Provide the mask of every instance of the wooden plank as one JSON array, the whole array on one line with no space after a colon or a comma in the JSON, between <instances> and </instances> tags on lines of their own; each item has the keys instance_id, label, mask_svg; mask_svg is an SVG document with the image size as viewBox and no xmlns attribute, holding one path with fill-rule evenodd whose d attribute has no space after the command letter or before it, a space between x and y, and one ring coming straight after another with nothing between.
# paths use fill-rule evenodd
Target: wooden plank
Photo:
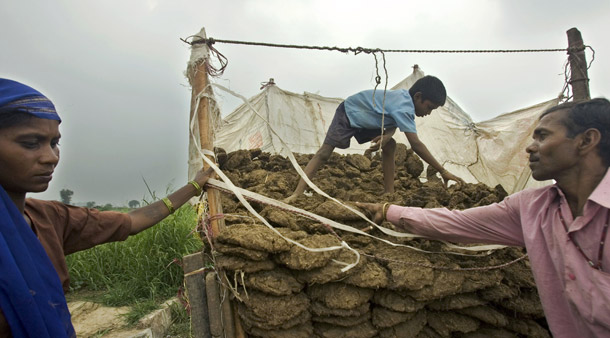
<instances>
[{"instance_id":1,"label":"wooden plank","mask_svg":"<svg viewBox=\"0 0 610 338\"><path fill-rule=\"evenodd\" d=\"M210 272L205 276L208 312L209 316L209 325L211 337L217 338L218 337L224 337L223 333L223 327L221 313L221 307L220 292L219 287L217 281L217 274L214 272Z\"/></svg>"},{"instance_id":2,"label":"wooden plank","mask_svg":"<svg viewBox=\"0 0 610 338\"><path fill-rule=\"evenodd\" d=\"M204 266L202 251L194 254L188 255L183 257L183 268L185 275L185 285L190 307L190 316L192 337L197 338L207 338L211 337L206 293L203 268Z\"/></svg>"},{"instance_id":3,"label":"wooden plank","mask_svg":"<svg viewBox=\"0 0 610 338\"><path fill-rule=\"evenodd\" d=\"M233 308L230 299L229 291L226 287L221 285L220 288L222 292L222 296L221 300L222 304L221 306L222 312L223 327L225 334L225 338L236 338L235 331L235 325L233 313ZM225 272L220 272L223 274Z\"/></svg>"}]
</instances>

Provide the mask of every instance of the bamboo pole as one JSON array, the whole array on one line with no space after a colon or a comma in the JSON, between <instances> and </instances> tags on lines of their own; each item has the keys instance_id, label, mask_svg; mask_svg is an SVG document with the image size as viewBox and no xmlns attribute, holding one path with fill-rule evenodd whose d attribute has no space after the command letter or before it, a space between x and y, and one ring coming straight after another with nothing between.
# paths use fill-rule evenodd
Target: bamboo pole
<instances>
[{"instance_id":1,"label":"bamboo pole","mask_svg":"<svg viewBox=\"0 0 610 338\"><path fill-rule=\"evenodd\" d=\"M212 93L210 88L206 65L209 61L209 51L207 45L201 44L192 47L191 61L193 61L192 69L189 70L192 90L191 97L191 117L196 113L199 130L199 137L202 150L213 151L214 130L211 117L210 104L208 97L200 97L200 93ZM208 196L208 204L209 212L211 216L222 214L222 209L219 191L209 188L205 188ZM212 238L216 237L224 227L224 220L212 218L211 222ZM199 38L206 38L205 31L203 27L198 35L196 35L193 41L195 41ZM208 166L204 160L203 165L205 170ZM213 161L215 161L214 157L206 154ZM201 53L201 55L192 55L197 53Z\"/></svg>"},{"instance_id":2,"label":"bamboo pole","mask_svg":"<svg viewBox=\"0 0 610 338\"><path fill-rule=\"evenodd\" d=\"M585 46L580 31L576 28L572 28L567 31L569 48L568 53L571 73L570 84L572 86L573 100L575 101L586 100L590 99L589 82L586 57L585 54Z\"/></svg>"},{"instance_id":3,"label":"bamboo pole","mask_svg":"<svg viewBox=\"0 0 610 338\"><path fill-rule=\"evenodd\" d=\"M214 130L211 115L209 98L200 95L204 93L211 94L207 69L207 65L209 61L209 50L206 44L192 45L191 58L187 75L192 86L191 101L191 121L196 115L198 123L199 137L202 151L213 151ZM246 337L236 316L234 317L233 308L230 303L227 288L216 282L216 274L209 273L206 277L206 290L211 334L214 338L216 333L221 333L226 338L241 338ZM211 188L206 188L208 199L209 214L213 216L222 214L222 207L219 191ZM224 219L219 218L210 219L211 231L208 235L213 239L225 228ZM206 38L205 28L202 28L192 41ZM222 320L220 329L214 318L217 314L221 314ZM224 271L218 271L219 278L225 277ZM204 160L203 165L204 169L209 167ZM215 162L214 156L210 156L211 160ZM225 295L222 301L221 295Z\"/></svg>"}]
</instances>

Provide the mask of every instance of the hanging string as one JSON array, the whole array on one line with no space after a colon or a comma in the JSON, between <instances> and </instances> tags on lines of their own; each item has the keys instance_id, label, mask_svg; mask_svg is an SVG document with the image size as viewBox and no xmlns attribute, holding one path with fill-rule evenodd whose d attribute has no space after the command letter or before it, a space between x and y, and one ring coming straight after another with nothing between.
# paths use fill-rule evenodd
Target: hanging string
<instances>
[{"instance_id":1,"label":"hanging string","mask_svg":"<svg viewBox=\"0 0 610 338\"><path fill-rule=\"evenodd\" d=\"M213 46L212 47L213 43L208 43L205 41L210 39L205 39L197 35L193 35L181 40L191 45L203 44L203 43L207 44L211 57L216 59L220 65L220 68L215 67L209 60L205 60L205 65L206 71L210 76L214 77L218 77L222 76L228 64L228 59ZM191 38L196 39L189 43L186 39L190 39Z\"/></svg>"},{"instance_id":2,"label":"hanging string","mask_svg":"<svg viewBox=\"0 0 610 338\"><path fill-rule=\"evenodd\" d=\"M385 128L384 129L385 123L385 102L387 89L388 79L388 74L386 66L386 61L384 52L380 50L372 53L374 57L375 61L376 76L375 79L375 86L373 90L372 97L373 107L376 105L375 96L378 86L381 82L381 77L379 74L379 67L376 52L380 53L382 57L382 64L384 69L385 79L384 89L382 103L382 109L381 128L379 146L379 150L381 150L383 145L383 139Z\"/></svg>"},{"instance_id":3,"label":"hanging string","mask_svg":"<svg viewBox=\"0 0 610 338\"><path fill-rule=\"evenodd\" d=\"M570 81L572 74L570 61L568 57L564 63L564 84L559 96L562 102L566 102L573 98L573 94L571 91ZM590 69L592 64L595 59L595 50L590 46L586 45L581 48L575 51L581 51L587 49L591 50L591 59L586 66L586 70L580 69L581 74L583 74ZM587 78L582 80L589 82L589 78ZM571 50L570 52L575 50Z\"/></svg>"}]
</instances>

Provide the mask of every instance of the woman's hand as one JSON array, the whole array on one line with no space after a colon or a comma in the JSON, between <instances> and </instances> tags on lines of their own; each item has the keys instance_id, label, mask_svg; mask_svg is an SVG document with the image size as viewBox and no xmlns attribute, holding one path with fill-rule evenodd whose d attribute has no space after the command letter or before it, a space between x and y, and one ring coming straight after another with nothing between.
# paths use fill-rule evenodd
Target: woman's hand
<instances>
[{"instance_id":1,"label":"woman's hand","mask_svg":"<svg viewBox=\"0 0 610 338\"><path fill-rule=\"evenodd\" d=\"M198 183L201 188L203 188L208 179L214 176L214 171L212 167L210 167L205 170L202 169L197 172L195 176L194 181Z\"/></svg>"}]
</instances>

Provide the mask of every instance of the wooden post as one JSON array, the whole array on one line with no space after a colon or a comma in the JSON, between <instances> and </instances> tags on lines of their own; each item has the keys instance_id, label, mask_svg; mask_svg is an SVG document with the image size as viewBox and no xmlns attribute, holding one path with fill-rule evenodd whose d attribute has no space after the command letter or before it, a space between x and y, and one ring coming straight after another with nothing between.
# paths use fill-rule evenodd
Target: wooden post
<instances>
[{"instance_id":1,"label":"wooden post","mask_svg":"<svg viewBox=\"0 0 610 338\"><path fill-rule=\"evenodd\" d=\"M246 337L246 334L241 324L240 318L238 312L238 307L236 302L233 302L233 312L235 327L235 337L238 338L242 338Z\"/></svg>"},{"instance_id":2,"label":"wooden post","mask_svg":"<svg viewBox=\"0 0 610 338\"><path fill-rule=\"evenodd\" d=\"M202 92L209 93L213 93L208 85L209 81L206 66L209 61L209 50L207 45L197 44L199 45L193 45L191 59L192 63L192 69L189 69L189 78L191 82L192 91L191 102L191 117L196 113L199 129L199 137L202 150L206 150L213 151L214 130L210 116L210 103L207 97L198 98ZM222 207L220 201L220 192L214 189L206 188L209 212L211 216L222 214ZM211 222L212 233L208 234L215 238L224 227L224 219L213 219ZM200 39L206 38L205 30L203 27L198 35L196 35L193 41ZM204 160L203 167L205 168L209 167ZM210 160L214 161L214 157L210 156Z\"/></svg>"},{"instance_id":3,"label":"wooden post","mask_svg":"<svg viewBox=\"0 0 610 338\"><path fill-rule=\"evenodd\" d=\"M220 289L221 291L221 309L223 325L224 333L224 338L236 338L236 332L234 319L235 319L233 312L233 307L230 300L230 297L228 288L221 285ZM224 270L222 273L224 274Z\"/></svg>"},{"instance_id":4,"label":"wooden post","mask_svg":"<svg viewBox=\"0 0 610 338\"><path fill-rule=\"evenodd\" d=\"M211 337L215 338L219 338L224 336L222 320L221 313L221 297L220 290L219 286L217 282L217 275L215 272L211 272L206 275L205 279L207 298L207 304L209 311L209 322Z\"/></svg>"},{"instance_id":5,"label":"wooden post","mask_svg":"<svg viewBox=\"0 0 610 338\"><path fill-rule=\"evenodd\" d=\"M571 73L570 84L572 86L573 98L574 101L586 100L590 99L589 82L586 57L585 56L585 46L581 34L577 28L571 28L567 32L569 47L568 53Z\"/></svg>"},{"instance_id":6,"label":"wooden post","mask_svg":"<svg viewBox=\"0 0 610 338\"><path fill-rule=\"evenodd\" d=\"M205 288L204 273L202 270L204 266L202 251L194 254L188 255L183 257L183 268L185 275L185 282L190 308L191 333L194 338L207 338L211 337L209 322L209 318L207 302L207 296Z\"/></svg>"}]
</instances>

